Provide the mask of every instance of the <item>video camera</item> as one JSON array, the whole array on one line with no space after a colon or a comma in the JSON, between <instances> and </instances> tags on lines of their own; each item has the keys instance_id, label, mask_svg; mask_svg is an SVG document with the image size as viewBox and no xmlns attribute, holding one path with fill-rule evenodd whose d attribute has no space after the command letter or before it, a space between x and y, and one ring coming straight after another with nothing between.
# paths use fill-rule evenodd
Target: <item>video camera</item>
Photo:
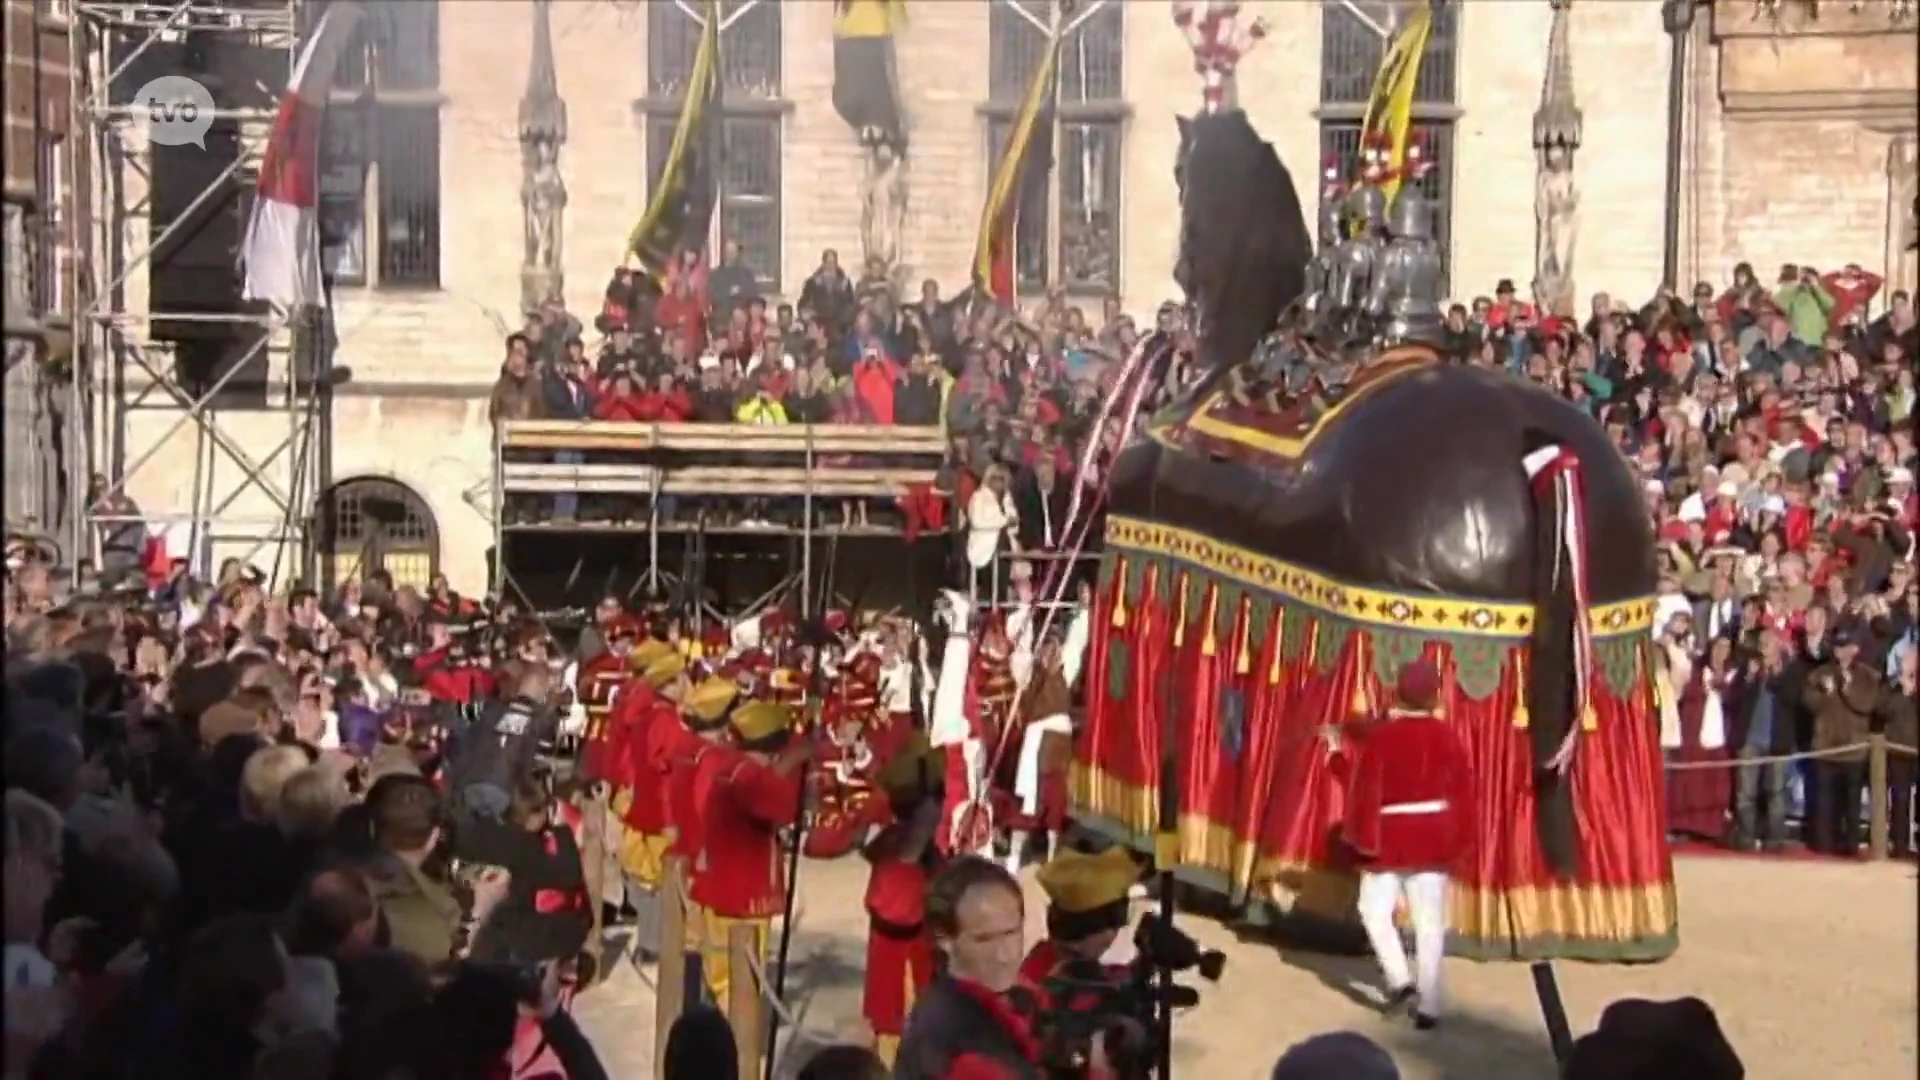
<instances>
[{"instance_id":1,"label":"video camera","mask_svg":"<svg viewBox=\"0 0 1920 1080\"><path fill-rule=\"evenodd\" d=\"M1158 1018L1162 1009L1190 1009L1201 1000L1197 988L1176 983L1160 984L1160 973L1178 974L1192 971L1209 983L1218 982L1227 961L1223 952L1201 948L1197 941L1155 913L1142 917L1134 932L1135 959L1120 969L1089 961L1064 963L1043 985L1049 1004L1036 1026L1041 1042L1044 1071L1055 1080L1076 1080L1085 1076L1094 1041L1099 1038L1114 1069L1122 1080L1149 1078L1160 1055Z\"/></svg>"}]
</instances>

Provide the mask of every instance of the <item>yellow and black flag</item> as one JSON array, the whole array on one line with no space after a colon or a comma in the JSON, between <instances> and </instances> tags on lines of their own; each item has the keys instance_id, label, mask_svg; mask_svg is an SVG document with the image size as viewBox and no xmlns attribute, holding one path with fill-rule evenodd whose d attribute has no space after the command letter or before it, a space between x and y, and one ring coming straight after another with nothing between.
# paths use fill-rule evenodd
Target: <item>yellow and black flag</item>
<instances>
[{"instance_id":1,"label":"yellow and black flag","mask_svg":"<svg viewBox=\"0 0 1920 1080\"><path fill-rule=\"evenodd\" d=\"M702 31L665 166L655 181L645 212L630 234L627 248L649 275L662 284L677 254L686 250L705 250L718 194L723 137L721 100L722 82L720 36L722 13L720 0L704 0Z\"/></svg>"},{"instance_id":2,"label":"yellow and black flag","mask_svg":"<svg viewBox=\"0 0 1920 1080\"><path fill-rule=\"evenodd\" d=\"M1054 113L1057 102L1061 34L1052 34L1014 120L984 204L972 270L972 285L997 300L1011 302L1016 298L1015 246L1019 218L1023 205L1029 204L1026 194L1033 185L1044 184L1052 169Z\"/></svg>"},{"instance_id":3,"label":"yellow and black flag","mask_svg":"<svg viewBox=\"0 0 1920 1080\"><path fill-rule=\"evenodd\" d=\"M1423 57L1433 29L1434 6L1424 2L1418 4L1408 21L1399 31L1383 56L1364 115L1362 130L1362 146L1377 143L1389 149L1388 180L1382 185L1389 203L1399 188L1406 160L1413 102Z\"/></svg>"},{"instance_id":4,"label":"yellow and black flag","mask_svg":"<svg viewBox=\"0 0 1920 1080\"><path fill-rule=\"evenodd\" d=\"M863 143L888 145L898 154L906 150L906 134L896 75L894 36L905 24L906 0L838 0L834 24L834 79L832 97L836 112L854 130Z\"/></svg>"}]
</instances>

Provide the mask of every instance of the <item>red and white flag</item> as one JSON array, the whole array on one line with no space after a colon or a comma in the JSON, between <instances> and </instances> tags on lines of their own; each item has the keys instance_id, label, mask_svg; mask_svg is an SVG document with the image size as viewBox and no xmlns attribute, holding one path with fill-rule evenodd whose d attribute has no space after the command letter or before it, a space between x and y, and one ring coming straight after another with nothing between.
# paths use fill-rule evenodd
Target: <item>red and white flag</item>
<instances>
[{"instance_id":1,"label":"red and white flag","mask_svg":"<svg viewBox=\"0 0 1920 1080\"><path fill-rule=\"evenodd\" d=\"M304 45L278 109L259 174L257 193L241 258L245 269L244 297L266 302L282 312L322 303L318 217L318 177L321 124L337 68L364 10L359 0L335 0L326 9Z\"/></svg>"}]
</instances>

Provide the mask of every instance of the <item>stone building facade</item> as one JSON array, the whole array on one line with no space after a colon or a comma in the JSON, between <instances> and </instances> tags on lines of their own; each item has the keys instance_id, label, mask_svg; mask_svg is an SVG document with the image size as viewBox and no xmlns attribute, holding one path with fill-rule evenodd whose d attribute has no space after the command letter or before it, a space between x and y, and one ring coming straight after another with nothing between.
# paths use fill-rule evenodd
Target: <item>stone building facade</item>
<instances>
[{"instance_id":1,"label":"stone building facade","mask_svg":"<svg viewBox=\"0 0 1920 1080\"><path fill-rule=\"evenodd\" d=\"M530 2L440 3L432 33L407 36L429 58L391 65L372 97L397 109L365 182L362 218L347 246L363 283L338 286L339 360L354 371L334 406L333 478L383 477L411 488L434 523L435 563L464 591L485 588L491 455L484 410L507 328L517 325L523 228L517 106L527 76ZM1821 14L1818 30L1755 18L1751 0L1723 0L1701 13L1689 76L1682 269L1687 278L1723 279L1734 260L1862 266L1911 277L1911 265L1890 258L1890 210L1912 186L1914 27L1874 0L1860 13ZM1546 0L1448 6L1443 74L1424 81L1422 110L1438 152L1454 294L1466 299L1509 277L1525 285L1533 272L1535 158L1529 120L1539 101L1552 10ZM741 219L754 221L762 271L792 296L828 247L854 259L860 233L861 150L832 107L834 4L763 1L769 12L740 14L728 32L769 17L777 35L728 43L760 73L734 88L740 152L778 144L737 202ZM1055 196L1081 214L1112 207L1104 273L1129 310L1146 311L1176 292L1171 278L1178 211L1172 174L1177 112L1192 112L1201 96L1187 44L1162 3L1115 4L1100 79L1089 76L1063 119L1085 125L1078 163ZM1657 0L1575 0L1571 10L1574 83L1585 119L1575 287L1637 300L1651 294L1662 274L1668 47ZM554 5L553 42L570 129L560 162L567 189L563 264L569 306L589 321L645 199L650 131L673 113L648 69L672 53L648 37L702 5L611 0ZM1002 71L1020 66L994 45L1010 1L908 2L909 23L896 37L898 83L911 133L903 262L910 281L933 278L949 293L964 284L988 177ZM1240 67L1237 100L1290 166L1307 202L1331 131L1357 118L1351 93L1328 87L1364 85L1373 67L1331 78L1338 45L1325 20L1387 19L1385 0L1316 3L1248 2L1271 31ZM195 475L192 438L181 434L131 490L150 509L182 505ZM285 418L226 413L222 425L240 443L283 435ZM140 413L129 446L163 433L167 415ZM351 203L358 174L346 169L337 196Z\"/></svg>"},{"instance_id":2,"label":"stone building facade","mask_svg":"<svg viewBox=\"0 0 1920 1080\"><path fill-rule=\"evenodd\" d=\"M4 216L4 290L5 398L5 519L8 527L63 534L66 478L54 446L67 405L66 367L76 304L71 275L71 229L84 229L84 206L77 202L70 111L72 38L69 5L55 0L4 0L4 142L0 149L4 180L0 201Z\"/></svg>"}]
</instances>

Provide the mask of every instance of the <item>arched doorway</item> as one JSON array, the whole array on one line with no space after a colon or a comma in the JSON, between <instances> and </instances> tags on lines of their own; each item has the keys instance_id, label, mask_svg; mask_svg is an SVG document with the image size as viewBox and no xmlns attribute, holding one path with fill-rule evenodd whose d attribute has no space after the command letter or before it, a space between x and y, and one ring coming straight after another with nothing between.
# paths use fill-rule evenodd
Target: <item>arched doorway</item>
<instances>
[{"instance_id":1,"label":"arched doorway","mask_svg":"<svg viewBox=\"0 0 1920 1080\"><path fill-rule=\"evenodd\" d=\"M382 569L391 575L396 587L410 585L424 591L437 569L439 546L437 525L430 507L408 486L386 478L366 477L339 482L326 494L322 505L319 552L323 578L330 589Z\"/></svg>"}]
</instances>

